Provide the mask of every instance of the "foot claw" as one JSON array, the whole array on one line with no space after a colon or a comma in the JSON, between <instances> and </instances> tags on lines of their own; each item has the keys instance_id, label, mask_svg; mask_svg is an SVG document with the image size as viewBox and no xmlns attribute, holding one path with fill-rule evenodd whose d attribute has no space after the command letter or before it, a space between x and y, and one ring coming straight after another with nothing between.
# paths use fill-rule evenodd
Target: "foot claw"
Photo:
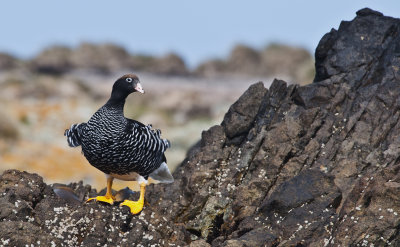
<instances>
[{"instance_id":1,"label":"foot claw","mask_svg":"<svg viewBox=\"0 0 400 247\"><path fill-rule=\"evenodd\" d=\"M90 198L85 202L88 202L92 200L98 201L105 202L109 204L113 205L115 199L112 195L112 197L102 196L96 196L98 197Z\"/></svg>"},{"instance_id":2,"label":"foot claw","mask_svg":"<svg viewBox=\"0 0 400 247\"><path fill-rule=\"evenodd\" d=\"M140 201L134 201L126 200L119 205L121 206L127 206L129 207L132 214L137 214L141 212L142 211L144 202L139 200Z\"/></svg>"}]
</instances>

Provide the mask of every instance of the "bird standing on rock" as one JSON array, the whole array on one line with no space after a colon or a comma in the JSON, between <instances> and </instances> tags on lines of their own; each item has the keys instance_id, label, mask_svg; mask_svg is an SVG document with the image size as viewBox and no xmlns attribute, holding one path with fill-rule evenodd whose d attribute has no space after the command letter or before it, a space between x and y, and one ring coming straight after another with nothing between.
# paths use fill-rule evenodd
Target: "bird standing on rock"
<instances>
[{"instance_id":1,"label":"bird standing on rock","mask_svg":"<svg viewBox=\"0 0 400 247\"><path fill-rule=\"evenodd\" d=\"M133 92L145 93L137 76L133 74L127 74L118 79L113 86L111 96L107 102L91 117L87 123L74 124L63 133L67 138L69 146L74 147L81 146L84 155L90 164L105 173L107 180L107 191L105 196L98 196L94 198L89 198L88 201L95 200L113 204L115 199L111 192L112 184L114 178L127 181L137 181L140 186L140 196L138 201L132 201L126 200L119 205L124 205L129 207L132 214L137 214L143 209L145 189L149 177L161 183L172 183L174 180L168 168L164 153L170 146L170 142L166 139L161 139L161 131L152 129L151 125L145 125L137 121L131 119L125 118L123 113L126 97Z\"/></svg>"}]
</instances>

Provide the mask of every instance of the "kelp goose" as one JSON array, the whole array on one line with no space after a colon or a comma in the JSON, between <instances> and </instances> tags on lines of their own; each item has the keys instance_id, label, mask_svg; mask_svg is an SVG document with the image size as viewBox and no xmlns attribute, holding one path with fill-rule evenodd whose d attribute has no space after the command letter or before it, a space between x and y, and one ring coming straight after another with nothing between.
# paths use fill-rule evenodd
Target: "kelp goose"
<instances>
[{"instance_id":1,"label":"kelp goose","mask_svg":"<svg viewBox=\"0 0 400 247\"><path fill-rule=\"evenodd\" d=\"M128 206L133 214L137 214L142 210L144 202L145 186L147 185L149 177L161 183L172 183L174 180L168 168L164 153L170 146L170 142L166 139L162 139L160 130L153 130L151 125L145 125L137 121L131 119L125 118L123 113L126 97L133 92L139 92L143 94L144 92L137 76L133 74L127 74L118 79L114 84L112 89L111 96L107 102L91 117L87 123L74 124L63 133L67 138L69 146L74 147L81 146L84 155L90 164L106 174L107 182L107 191L105 196L98 196L94 198L89 198L88 201L93 200L105 202L113 205L115 198L111 192L112 183L114 178L129 181L137 181L140 186L140 196L138 201L132 201L126 200L119 205Z\"/></svg>"}]
</instances>

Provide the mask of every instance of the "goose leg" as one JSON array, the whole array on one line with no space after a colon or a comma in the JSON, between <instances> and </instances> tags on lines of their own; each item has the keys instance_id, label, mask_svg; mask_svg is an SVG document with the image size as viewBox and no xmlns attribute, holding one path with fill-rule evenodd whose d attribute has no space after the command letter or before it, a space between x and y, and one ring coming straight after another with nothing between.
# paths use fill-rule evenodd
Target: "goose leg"
<instances>
[{"instance_id":1,"label":"goose leg","mask_svg":"<svg viewBox=\"0 0 400 247\"><path fill-rule=\"evenodd\" d=\"M114 203L115 197L113 196L111 191L113 182L113 177L109 176L107 176L107 190L105 196L98 196L93 198L89 198L86 202L88 202L92 200L104 202L108 203L112 205Z\"/></svg>"},{"instance_id":2,"label":"goose leg","mask_svg":"<svg viewBox=\"0 0 400 247\"><path fill-rule=\"evenodd\" d=\"M126 200L119 205L122 206L127 206L129 207L132 214L137 214L141 212L143 208L144 202L144 197L146 184L147 183L144 182L140 183L140 196L138 201L134 201Z\"/></svg>"}]
</instances>

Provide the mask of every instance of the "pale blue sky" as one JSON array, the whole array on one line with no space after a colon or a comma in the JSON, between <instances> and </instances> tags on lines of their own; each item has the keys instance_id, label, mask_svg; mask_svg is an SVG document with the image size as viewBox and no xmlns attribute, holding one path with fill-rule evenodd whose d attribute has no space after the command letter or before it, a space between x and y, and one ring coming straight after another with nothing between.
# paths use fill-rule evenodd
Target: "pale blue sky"
<instances>
[{"instance_id":1,"label":"pale blue sky","mask_svg":"<svg viewBox=\"0 0 400 247\"><path fill-rule=\"evenodd\" d=\"M125 46L131 53L144 53L160 55L173 51L181 55L189 65L193 66L206 59L226 56L235 44L242 43L258 48L275 41L304 47L313 53L322 36L332 28L338 28L340 21L354 19L356 11L364 7L370 7L389 16L400 17L400 0L347 0L325 1L320 0L304 1L289 0L271 1L251 0L247 1L219 0L188 1L180 0L158 1L103 1L83 0L57 1L51 0L23 1L16 0L0 2L0 51L7 52L22 57L32 57L45 47L54 44L62 44L74 47L83 41L96 42L111 42Z\"/></svg>"}]
</instances>

